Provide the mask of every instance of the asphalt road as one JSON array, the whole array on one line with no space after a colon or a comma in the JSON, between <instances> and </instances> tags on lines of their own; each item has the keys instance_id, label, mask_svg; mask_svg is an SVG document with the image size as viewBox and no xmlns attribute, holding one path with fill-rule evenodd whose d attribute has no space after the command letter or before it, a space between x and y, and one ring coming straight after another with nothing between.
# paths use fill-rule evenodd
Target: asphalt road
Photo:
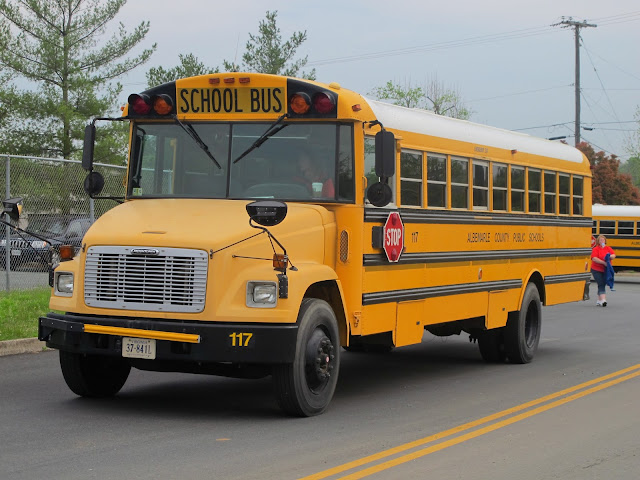
<instances>
[{"instance_id":1,"label":"asphalt road","mask_svg":"<svg viewBox=\"0 0 640 480\"><path fill-rule=\"evenodd\" d=\"M615 292L608 293L609 307L594 307L595 300L543 309L542 340L535 360L529 365L490 365L482 362L476 345L470 344L467 336L438 338L426 334L422 345L403 348L386 355L344 353L338 388L329 410L322 416L305 419L282 417L273 398L269 380L241 380L180 374L134 371L119 396L108 400L78 399L63 383L56 351L0 357L0 477L4 479L245 479L350 478L393 479L422 478L480 480L604 479L637 480L640 470L640 345L640 284L617 284Z\"/></svg>"}]
</instances>

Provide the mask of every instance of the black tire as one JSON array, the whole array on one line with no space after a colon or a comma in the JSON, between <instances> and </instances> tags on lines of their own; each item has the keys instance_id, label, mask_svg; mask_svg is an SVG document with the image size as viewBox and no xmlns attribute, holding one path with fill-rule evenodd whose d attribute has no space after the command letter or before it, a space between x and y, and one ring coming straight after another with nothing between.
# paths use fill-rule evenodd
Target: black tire
<instances>
[{"instance_id":1,"label":"black tire","mask_svg":"<svg viewBox=\"0 0 640 480\"><path fill-rule=\"evenodd\" d=\"M505 363L507 355L505 350L504 339L504 329L502 328L483 331L478 337L478 344L481 356L486 363Z\"/></svg>"},{"instance_id":2,"label":"black tire","mask_svg":"<svg viewBox=\"0 0 640 480\"><path fill-rule=\"evenodd\" d=\"M274 366L273 379L275 391L279 406L288 414L303 417L318 415L325 411L333 396L338 378L340 362L340 342L337 321L334 313L328 303L323 300L304 298L298 316L298 332L295 358L292 363Z\"/></svg>"},{"instance_id":3,"label":"black tire","mask_svg":"<svg viewBox=\"0 0 640 480\"><path fill-rule=\"evenodd\" d=\"M531 362L538 347L541 331L541 303L539 293L535 285L530 282L526 288L522 304L521 310L516 312L511 312L508 319L505 331L505 348L508 359L512 363L518 363L522 364Z\"/></svg>"},{"instance_id":4,"label":"black tire","mask_svg":"<svg viewBox=\"0 0 640 480\"><path fill-rule=\"evenodd\" d=\"M70 389L79 396L100 398L113 396L118 393L125 383L132 367L122 358L91 355L60 351L59 355L61 368L64 379Z\"/></svg>"}]
</instances>

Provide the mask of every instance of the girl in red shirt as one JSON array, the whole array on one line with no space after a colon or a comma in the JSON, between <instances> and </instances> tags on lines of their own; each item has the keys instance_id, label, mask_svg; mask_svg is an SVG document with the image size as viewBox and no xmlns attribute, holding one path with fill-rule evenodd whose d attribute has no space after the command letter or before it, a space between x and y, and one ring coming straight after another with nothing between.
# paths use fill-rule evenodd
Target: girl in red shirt
<instances>
[{"instance_id":1,"label":"girl in red shirt","mask_svg":"<svg viewBox=\"0 0 640 480\"><path fill-rule=\"evenodd\" d=\"M592 250L591 258L592 262L591 267L591 273L598 286L598 300L595 305L606 307L607 303L605 294L606 278L606 257L608 253L610 255L609 259L613 260L616 256L612 248L606 245L606 238L604 235L600 235L597 240L597 244Z\"/></svg>"}]
</instances>

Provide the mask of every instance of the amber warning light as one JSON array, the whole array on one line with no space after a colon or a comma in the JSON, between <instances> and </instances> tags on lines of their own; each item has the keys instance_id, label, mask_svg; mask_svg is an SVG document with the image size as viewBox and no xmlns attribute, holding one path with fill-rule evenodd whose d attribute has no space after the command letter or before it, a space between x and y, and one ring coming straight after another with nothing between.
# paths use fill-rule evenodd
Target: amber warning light
<instances>
[{"instance_id":1,"label":"amber warning light","mask_svg":"<svg viewBox=\"0 0 640 480\"><path fill-rule=\"evenodd\" d=\"M74 253L74 249L72 245L61 245L57 248L59 248L60 260L64 261L73 259Z\"/></svg>"}]
</instances>

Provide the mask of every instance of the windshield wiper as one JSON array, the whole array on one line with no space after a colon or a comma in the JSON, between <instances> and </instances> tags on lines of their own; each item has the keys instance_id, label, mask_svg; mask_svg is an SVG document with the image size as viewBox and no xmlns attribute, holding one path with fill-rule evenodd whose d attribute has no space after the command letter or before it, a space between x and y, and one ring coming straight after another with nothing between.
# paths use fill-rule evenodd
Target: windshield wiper
<instances>
[{"instance_id":1,"label":"windshield wiper","mask_svg":"<svg viewBox=\"0 0 640 480\"><path fill-rule=\"evenodd\" d=\"M288 124L284 124L280 125L283 120L289 115L285 113L276 119L276 121L271 125L268 128L253 144L238 157L233 161L234 164L247 155L255 149L260 147L266 140L277 133L284 128L288 126Z\"/></svg>"},{"instance_id":2,"label":"windshield wiper","mask_svg":"<svg viewBox=\"0 0 640 480\"><path fill-rule=\"evenodd\" d=\"M181 127L196 143L209 157L219 169L223 169L210 151L208 147L201 138L194 128L190 123L184 123L178 119L177 115L173 115L174 120L178 123Z\"/></svg>"}]
</instances>

